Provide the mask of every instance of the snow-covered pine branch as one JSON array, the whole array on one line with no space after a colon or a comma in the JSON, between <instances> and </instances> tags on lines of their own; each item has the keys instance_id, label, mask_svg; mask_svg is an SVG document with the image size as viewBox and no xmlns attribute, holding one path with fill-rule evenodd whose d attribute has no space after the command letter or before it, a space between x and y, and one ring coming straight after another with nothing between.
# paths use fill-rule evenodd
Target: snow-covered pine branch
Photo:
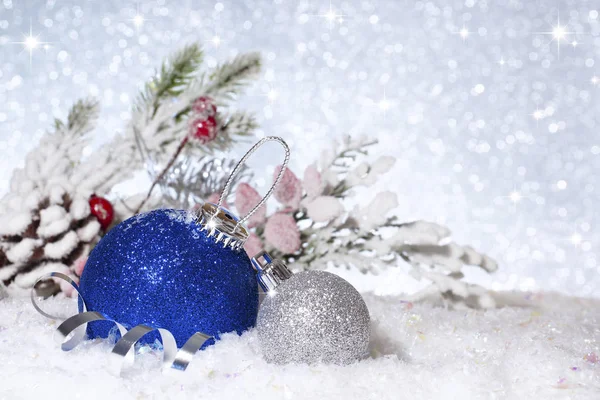
<instances>
[{"instance_id":1,"label":"snow-covered pine branch","mask_svg":"<svg viewBox=\"0 0 600 400\"><path fill-rule=\"evenodd\" d=\"M252 135L254 131L258 126L254 115L240 111L234 111L223 124L219 126L219 132L214 140L207 144L209 149L222 151L227 149L233 141L237 140L240 138L248 137Z\"/></svg>"},{"instance_id":2,"label":"snow-covered pine branch","mask_svg":"<svg viewBox=\"0 0 600 400\"><path fill-rule=\"evenodd\" d=\"M233 98L233 94L238 93L260 69L260 56L255 53L238 56L216 68L211 74L200 74L199 70L202 59L202 51L196 43L184 48L165 61L155 76L144 87L137 99L132 114L132 118L124 134L119 134L90 157L78 169L75 181L79 184L85 185L93 191L105 191L131 177L133 172L141 167L142 163L136 141L136 132L156 164L164 164L175 151L189 130L189 119L193 104L199 97L209 95L216 104L227 105ZM240 112L235 112L230 115L224 110L220 110L218 120L223 122L217 126L218 130L215 140L204 145L199 145L191 140L186 147L192 152L189 156L200 157L204 154L210 154L215 150L225 150L239 137L250 135L256 126L253 116Z\"/></svg>"},{"instance_id":3,"label":"snow-covered pine branch","mask_svg":"<svg viewBox=\"0 0 600 400\"><path fill-rule=\"evenodd\" d=\"M128 179L143 165L136 143L136 131L157 163L163 163L188 134L190 118L194 117L193 104L208 92L215 104L226 105L260 68L260 58L257 54L241 55L215 69L213 73L201 75L199 69L202 59L202 51L197 44L185 47L164 62L155 75L144 87L133 108L131 120L123 132L113 136L111 140L88 157L83 159L83 150L88 143L98 115L98 103L93 100L82 100L74 104L66 121L55 121L55 132L46 134L35 149L26 157L25 166L14 171L9 193L0 202L0 281L12 286L27 288L47 269L72 274L75 262L80 257L85 257L100 235L100 224L90 212L89 200L91 195L108 196L115 185ZM224 107L218 111L217 140L205 146L187 146L192 157L209 152L214 148L225 149L232 144L237 137L249 135L256 126L252 116L240 112L228 113ZM128 217L143 198L138 195L113 205L120 218ZM42 285L48 295L58 289L51 281Z\"/></svg>"},{"instance_id":4,"label":"snow-covered pine branch","mask_svg":"<svg viewBox=\"0 0 600 400\"><path fill-rule=\"evenodd\" d=\"M261 69L262 63L261 58L259 53L252 52L239 55L229 62L223 63L208 75L203 77L200 81L202 88L202 92L216 100L217 104L221 105L234 99L241 89L257 76Z\"/></svg>"},{"instance_id":5,"label":"snow-covered pine branch","mask_svg":"<svg viewBox=\"0 0 600 400\"><path fill-rule=\"evenodd\" d=\"M169 145L176 145L183 128L178 125L178 120L183 116L185 107L189 110L190 102L186 97L185 101L178 100L189 88L196 75L202 60L202 51L196 43L183 48L165 61L155 75L145 84L134 105L131 120L125 134L116 134L111 141L96 152L81 165L74 179L79 184L86 185L91 191L101 191L110 190L114 185L131 177L134 171L140 167L141 161L135 143L135 129L143 136L145 141L153 154L164 157L164 153ZM172 110L172 101L180 105L179 110Z\"/></svg>"},{"instance_id":6,"label":"snow-covered pine branch","mask_svg":"<svg viewBox=\"0 0 600 400\"><path fill-rule=\"evenodd\" d=\"M159 108L163 100L173 98L182 94L192 81L197 73L203 57L203 53L198 44L193 44L183 48L172 56L164 61L160 69L153 78L146 83L143 90L140 94L134 107L134 111L151 117L155 115Z\"/></svg>"}]
</instances>

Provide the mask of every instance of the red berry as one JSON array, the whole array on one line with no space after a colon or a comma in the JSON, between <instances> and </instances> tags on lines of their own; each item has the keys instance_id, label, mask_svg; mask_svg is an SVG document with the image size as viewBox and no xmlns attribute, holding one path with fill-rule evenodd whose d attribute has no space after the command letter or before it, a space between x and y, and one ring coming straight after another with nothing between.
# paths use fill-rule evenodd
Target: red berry
<instances>
[{"instance_id":1,"label":"red berry","mask_svg":"<svg viewBox=\"0 0 600 400\"><path fill-rule=\"evenodd\" d=\"M93 195L90 199L89 202L91 213L93 215L97 218L103 230L105 230L109 227L113 220L114 216L114 210L112 205L109 201L104 198Z\"/></svg>"},{"instance_id":2,"label":"red berry","mask_svg":"<svg viewBox=\"0 0 600 400\"><path fill-rule=\"evenodd\" d=\"M194 119L190 125L190 136L204 144L210 142L216 137L217 133L217 124L215 118L210 116L206 118L200 118Z\"/></svg>"},{"instance_id":3,"label":"red berry","mask_svg":"<svg viewBox=\"0 0 600 400\"><path fill-rule=\"evenodd\" d=\"M217 112L217 108L213 101L210 97L201 96L194 101L192 105L193 111L200 116L204 116L208 117L210 116L214 117Z\"/></svg>"}]
</instances>

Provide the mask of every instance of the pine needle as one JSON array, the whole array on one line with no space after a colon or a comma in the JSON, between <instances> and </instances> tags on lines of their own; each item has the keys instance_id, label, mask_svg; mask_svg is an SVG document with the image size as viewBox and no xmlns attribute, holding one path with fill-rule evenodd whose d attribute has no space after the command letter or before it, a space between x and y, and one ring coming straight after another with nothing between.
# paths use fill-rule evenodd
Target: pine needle
<instances>
[{"instance_id":1,"label":"pine needle","mask_svg":"<svg viewBox=\"0 0 600 400\"><path fill-rule=\"evenodd\" d=\"M93 98L89 98L85 99L80 99L74 104L69 112L67 119L67 131L74 135L82 135L91 131L94 127L99 114L100 106L98 101Z\"/></svg>"},{"instance_id":2,"label":"pine needle","mask_svg":"<svg viewBox=\"0 0 600 400\"><path fill-rule=\"evenodd\" d=\"M205 85L204 92L214 98L222 97L231 100L238 91L260 72L262 65L262 61L259 53L254 52L238 55L232 60L217 67L208 77L209 82Z\"/></svg>"},{"instance_id":3,"label":"pine needle","mask_svg":"<svg viewBox=\"0 0 600 400\"><path fill-rule=\"evenodd\" d=\"M180 96L194 78L202 61L203 56L203 52L198 44L193 44L185 47L176 53L170 58L164 61L159 71L155 77L146 84L144 89L140 95L135 108L139 111L151 107L151 115L154 115L158 109L161 101L166 98Z\"/></svg>"},{"instance_id":4,"label":"pine needle","mask_svg":"<svg viewBox=\"0 0 600 400\"><path fill-rule=\"evenodd\" d=\"M81 136L91 131L94 127L99 114L100 104L96 99L90 98L78 100L71 108L68 114L66 123L59 119L55 119L54 124L54 131L60 134L71 136Z\"/></svg>"}]
</instances>

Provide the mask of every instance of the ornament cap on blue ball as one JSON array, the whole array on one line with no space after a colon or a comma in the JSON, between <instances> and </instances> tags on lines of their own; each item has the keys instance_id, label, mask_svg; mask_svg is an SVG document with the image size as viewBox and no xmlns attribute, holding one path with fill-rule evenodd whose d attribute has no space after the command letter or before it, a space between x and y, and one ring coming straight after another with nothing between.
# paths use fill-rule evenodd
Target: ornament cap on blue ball
<instances>
[{"instance_id":1,"label":"ornament cap on blue ball","mask_svg":"<svg viewBox=\"0 0 600 400\"><path fill-rule=\"evenodd\" d=\"M230 212L224 208L211 203L205 203L201 209L198 218L198 222L209 237L214 237L216 243L222 243L223 247L229 247L233 250L239 251L243 246L249 235L245 226L241 224L239 218L235 216Z\"/></svg>"},{"instance_id":2,"label":"ornament cap on blue ball","mask_svg":"<svg viewBox=\"0 0 600 400\"><path fill-rule=\"evenodd\" d=\"M140 324L167 329L173 334L180 348L196 331L216 337L223 333L234 331L240 333L255 325L258 306L258 292L255 274L250 261L242 247L249 232L229 210L206 202L198 212L168 209L160 209L133 216L111 229L91 252L80 281L80 290L89 311L100 312L130 328ZM88 333L91 337L107 337L112 327L111 323L99 322L89 324Z\"/></svg>"}]
</instances>

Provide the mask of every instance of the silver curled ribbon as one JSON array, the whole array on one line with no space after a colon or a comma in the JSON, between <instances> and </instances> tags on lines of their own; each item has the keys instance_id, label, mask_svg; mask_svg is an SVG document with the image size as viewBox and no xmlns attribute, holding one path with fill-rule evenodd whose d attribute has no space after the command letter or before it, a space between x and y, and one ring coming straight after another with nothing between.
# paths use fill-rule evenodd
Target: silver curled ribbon
<instances>
[{"instance_id":1,"label":"silver curled ribbon","mask_svg":"<svg viewBox=\"0 0 600 400\"><path fill-rule=\"evenodd\" d=\"M160 334L163 348L162 370L167 371L173 369L183 371L187 368L196 353L211 336L198 332L191 336L179 351L175 339L171 332L166 329L147 326L142 324L128 330L120 323L99 312L93 311L87 311L87 306L76 282L66 275L58 272L52 272L39 278L35 283L51 278L62 279L71 285L77 293L82 302L83 311L66 319L61 317L50 314L41 309L37 302L37 298L34 287L31 292L31 300L34 307L39 313L48 318L63 321L56 330L61 336L59 340L63 351L71 351L85 339L87 324L94 321L105 321L114 323L122 336L116 343L111 352L117 362L117 372L121 375L135 363L135 344L148 333L156 331Z\"/></svg>"}]
</instances>

